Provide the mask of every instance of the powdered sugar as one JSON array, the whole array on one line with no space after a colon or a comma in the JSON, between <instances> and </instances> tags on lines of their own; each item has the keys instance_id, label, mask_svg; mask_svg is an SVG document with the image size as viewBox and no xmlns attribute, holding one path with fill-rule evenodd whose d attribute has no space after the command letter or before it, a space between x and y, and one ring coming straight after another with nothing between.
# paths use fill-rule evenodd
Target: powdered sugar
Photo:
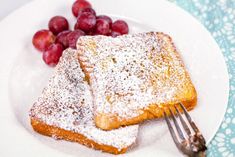
<instances>
[{"instance_id":1,"label":"powdered sugar","mask_svg":"<svg viewBox=\"0 0 235 157\"><path fill-rule=\"evenodd\" d=\"M73 131L81 134L94 141L99 144L108 145L115 147L119 149L128 147L135 142L137 136L138 130L138 125L131 126L118 129L110 131L104 131L97 128L94 123L93 117L93 113L94 107L92 101L92 97L89 85L86 83L84 74L81 69L77 57L77 51L70 49L65 50L61 59L55 70L54 74L50 80L48 86L43 90L42 94L35 103L32 108L30 112L30 116L39 120L49 125L51 125L67 130Z\"/></svg>"},{"instance_id":2,"label":"powdered sugar","mask_svg":"<svg viewBox=\"0 0 235 157\"><path fill-rule=\"evenodd\" d=\"M184 96L187 88L194 87L172 42L170 37L162 33L157 33L152 32L148 33L143 33L132 35L127 35L114 38L101 36L91 37L82 37L78 40L77 45L80 57L87 58L81 62L86 67L92 67L93 69L89 71L91 85L94 95L94 101L96 108L96 112L99 113L118 115L117 117L126 119L135 117L140 114L140 110L148 108L149 104L154 104L158 105L163 104L168 104L183 100L180 96Z\"/></svg>"}]
</instances>

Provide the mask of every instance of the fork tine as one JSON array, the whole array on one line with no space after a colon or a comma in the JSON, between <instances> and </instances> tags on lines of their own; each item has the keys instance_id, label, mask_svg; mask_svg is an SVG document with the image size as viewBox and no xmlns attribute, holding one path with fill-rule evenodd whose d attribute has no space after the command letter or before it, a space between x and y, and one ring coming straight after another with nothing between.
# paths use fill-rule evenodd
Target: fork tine
<instances>
[{"instance_id":1,"label":"fork tine","mask_svg":"<svg viewBox=\"0 0 235 157\"><path fill-rule=\"evenodd\" d=\"M179 142L176 135L174 130L167 115L166 114L165 110L164 112L164 117L167 123L169 130L174 141L177 147L178 147L179 143Z\"/></svg>"},{"instance_id":2,"label":"fork tine","mask_svg":"<svg viewBox=\"0 0 235 157\"><path fill-rule=\"evenodd\" d=\"M188 126L183 118L176 105L174 105L175 109L176 110L181 122L183 127L184 127L185 131L189 137L191 134L191 132Z\"/></svg>"},{"instance_id":3,"label":"fork tine","mask_svg":"<svg viewBox=\"0 0 235 157\"><path fill-rule=\"evenodd\" d=\"M176 119L176 116L178 116L177 112L175 117L175 115L174 115L170 107L169 106L169 110L171 114L171 116L172 118L178 133L180 138L183 140L185 140L185 138L181 129Z\"/></svg>"},{"instance_id":4,"label":"fork tine","mask_svg":"<svg viewBox=\"0 0 235 157\"><path fill-rule=\"evenodd\" d=\"M181 108L182 108L185 115L189 123L195 132L199 132L199 130L195 124L190 116L185 108L181 102L180 104Z\"/></svg>"}]
</instances>

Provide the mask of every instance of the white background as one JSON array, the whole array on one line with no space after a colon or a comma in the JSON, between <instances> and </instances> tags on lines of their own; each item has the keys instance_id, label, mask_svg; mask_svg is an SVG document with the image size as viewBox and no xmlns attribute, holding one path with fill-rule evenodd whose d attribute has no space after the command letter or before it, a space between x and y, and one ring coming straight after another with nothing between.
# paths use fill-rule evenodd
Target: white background
<instances>
[{"instance_id":1,"label":"white background","mask_svg":"<svg viewBox=\"0 0 235 157\"><path fill-rule=\"evenodd\" d=\"M33 0L0 0L0 21L9 14L16 9L20 7L26 3L31 1Z\"/></svg>"}]
</instances>

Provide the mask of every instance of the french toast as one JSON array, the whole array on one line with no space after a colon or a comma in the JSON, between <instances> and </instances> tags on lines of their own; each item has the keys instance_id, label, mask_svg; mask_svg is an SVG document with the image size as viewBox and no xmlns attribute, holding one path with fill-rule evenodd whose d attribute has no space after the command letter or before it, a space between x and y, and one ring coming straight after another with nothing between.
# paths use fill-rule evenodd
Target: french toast
<instances>
[{"instance_id":1,"label":"french toast","mask_svg":"<svg viewBox=\"0 0 235 157\"><path fill-rule=\"evenodd\" d=\"M54 75L50 79L48 85L43 90L42 94L34 104L30 111L30 118L33 129L41 134L52 137L56 139L61 139L80 143L89 147L111 153L116 154L125 153L129 147L135 143L138 131L138 125L129 126L114 130L106 131L100 129L95 126L94 118L94 106L92 100L92 95L84 74L81 69L78 60L78 55L76 50L68 49L63 52L63 55L55 69Z\"/></svg>"},{"instance_id":2,"label":"french toast","mask_svg":"<svg viewBox=\"0 0 235 157\"><path fill-rule=\"evenodd\" d=\"M148 119L159 118L163 116L162 109L177 105L180 101L189 110L193 109L197 101L197 94L194 86L179 54L170 36L160 32L149 32L130 35L125 35L114 38L103 36L85 36L80 38L77 42L77 48L79 55L79 59L81 66L84 71L89 82L94 96L95 116L95 122L96 126L104 130L109 130L128 125L136 124Z\"/></svg>"}]
</instances>

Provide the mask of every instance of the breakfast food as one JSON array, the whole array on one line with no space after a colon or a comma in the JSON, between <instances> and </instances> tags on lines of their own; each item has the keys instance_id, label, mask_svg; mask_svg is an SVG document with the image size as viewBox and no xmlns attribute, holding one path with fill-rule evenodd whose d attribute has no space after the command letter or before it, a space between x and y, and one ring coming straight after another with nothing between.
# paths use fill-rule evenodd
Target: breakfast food
<instances>
[{"instance_id":1,"label":"breakfast food","mask_svg":"<svg viewBox=\"0 0 235 157\"><path fill-rule=\"evenodd\" d=\"M118 20L114 22L112 26L112 31L117 32L119 32L122 36L124 34L128 34L129 30L128 25L125 21L122 20Z\"/></svg>"},{"instance_id":2,"label":"breakfast food","mask_svg":"<svg viewBox=\"0 0 235 157\"><path fill-rule=\"evenodd\" d=\"M80 63L88 79L94 96L95 114L95 122L97 127L105 130L109 130L132 124L136 124L148 119L158 118L163 116L162 109L178 103L180 102L184 104L187 109L190 110L196 105L197 97L196 91L178 53L170 37L163 33L153 32L130 35L125 35L114 38L103 36L96 36L92 37L86 36L79 38L77 45Z\"/></svg>"},{"instance_id":3,"label":"breakfast food","mask_svg":"<svg viewBox=\"0 0 235 157\"><path fill-rule=\"evenodd\" d=\"M83 9L88 8L92 8L91 4L87 1L85 0L77 0L73 3L72 8L72 12L75 17L78 17L78 15Z\"/></svg>"},{"instance_id":4,"label":"breakfast food","mask_svg":"<svg viewBox=\"0 0 235 157\"><path fill-rule=\"evenodd\" d=\"M40 30L34 34L32 42L33 46L38 50L42 52L45 52L50 46L51 45L55 42L55 37L51 31L43 29L44 30Z\"/></svg>"},{"instance_id":5,"label":"breakfast food","mask_svg":"<svg viewBox=\"0 0 235 157\"><path fill-rule=\"evenodd\" d=\"M51 32L56 35L61 32L65 31L69 29L69 24L66 18L62 16L53 16L55 17L51 18L48 24L48 27Z\"/></svg>"},{"instance_id":6,"label":"breakfast food","mask_svg":"<svg viewBox=\"0 0 235 157\"><path fill-rule=\"evenodd\" d=\"M65 49L67 49L69 46L69 42L67 38L67 35L71 33L72 31L71 30L67 30L67 31L60 32L56 37L55 43L57 43L61 44L64 48Z\"/></svg>"},{"instance_id":7,"label":"breakfast food","mask_svg":"<svg viewBox=\"0 0 235 157\"><path fill-rule=\"evenodd\" d=\"M34 104L30 111L30 118L33 129L41 134L50 136L56 139L62 139L80 143L89 147L111 153L118 154L126 152L129 147L135 143L138 131L138 125L129 126L114 130L106 131L100 129L96 127L93 118L93 113L94 107L92 101L92 97L90 87L86 81L85 76L80 67L77 51L70 48L64 51L58 65L56 66L54 75L50 79L49 83L43 91L42 94Z\"/></svg>"},{"instance_id":8,"label":"breakfast food","mask_svg":"<svg viewBox=\"0 0 235 157\"><path fill-rule=\"evenodd\" d=\"M129 30L128 24L122 20L118 20L113 23L112 19L105 15L99 15L97 16L95 11L92 6L88 1L84 0L76 0L72 6L72 13L76 18L76 22L74 26L74 30L69 30L69 22L65 17L61 16L56 16L52 17L48 23L48 30L44 29L37 31L34 35L32 41L35 48L43 53L43 59L46 64L53 67L59 62L58 56L60 58L62 54L60 50L54 51L48 50L50 46L56 43L58 48L59 47L63 46L63 50L69 47L75 49L76 47L76 42L79 37L85 35L105 35L115 37L124 34L128 34ZM55 55L57 59L53 59ZM55 54L50 52L55 52Z\"/></svg>"},{"instance_id":9,"label":"breakfast food","mask_svg":"<svg viewBox=\"0 0 235 157\"><path fill-rule=\"evenodd\" d=\"M76 46L76 43L79 37L85 35L85 33L83 31L79 30L75 30L73 31L66 36L67 38L68 43L70 48L74 48L75 50Z\"/></svg>"},{"instance_id":10,"label":"breakfast food","mask_svg":"<svg viewBox=\"0 0 235 157\"><path fill-rule=\"evenodd\" d=\"M45 63L47 63L49 65L53 66L57 64L58 63L61 56L63 52L63 46L60 44L53 44L46 50L48 51L44 52L42 57Z\"/></svg>"}]
</instances>

